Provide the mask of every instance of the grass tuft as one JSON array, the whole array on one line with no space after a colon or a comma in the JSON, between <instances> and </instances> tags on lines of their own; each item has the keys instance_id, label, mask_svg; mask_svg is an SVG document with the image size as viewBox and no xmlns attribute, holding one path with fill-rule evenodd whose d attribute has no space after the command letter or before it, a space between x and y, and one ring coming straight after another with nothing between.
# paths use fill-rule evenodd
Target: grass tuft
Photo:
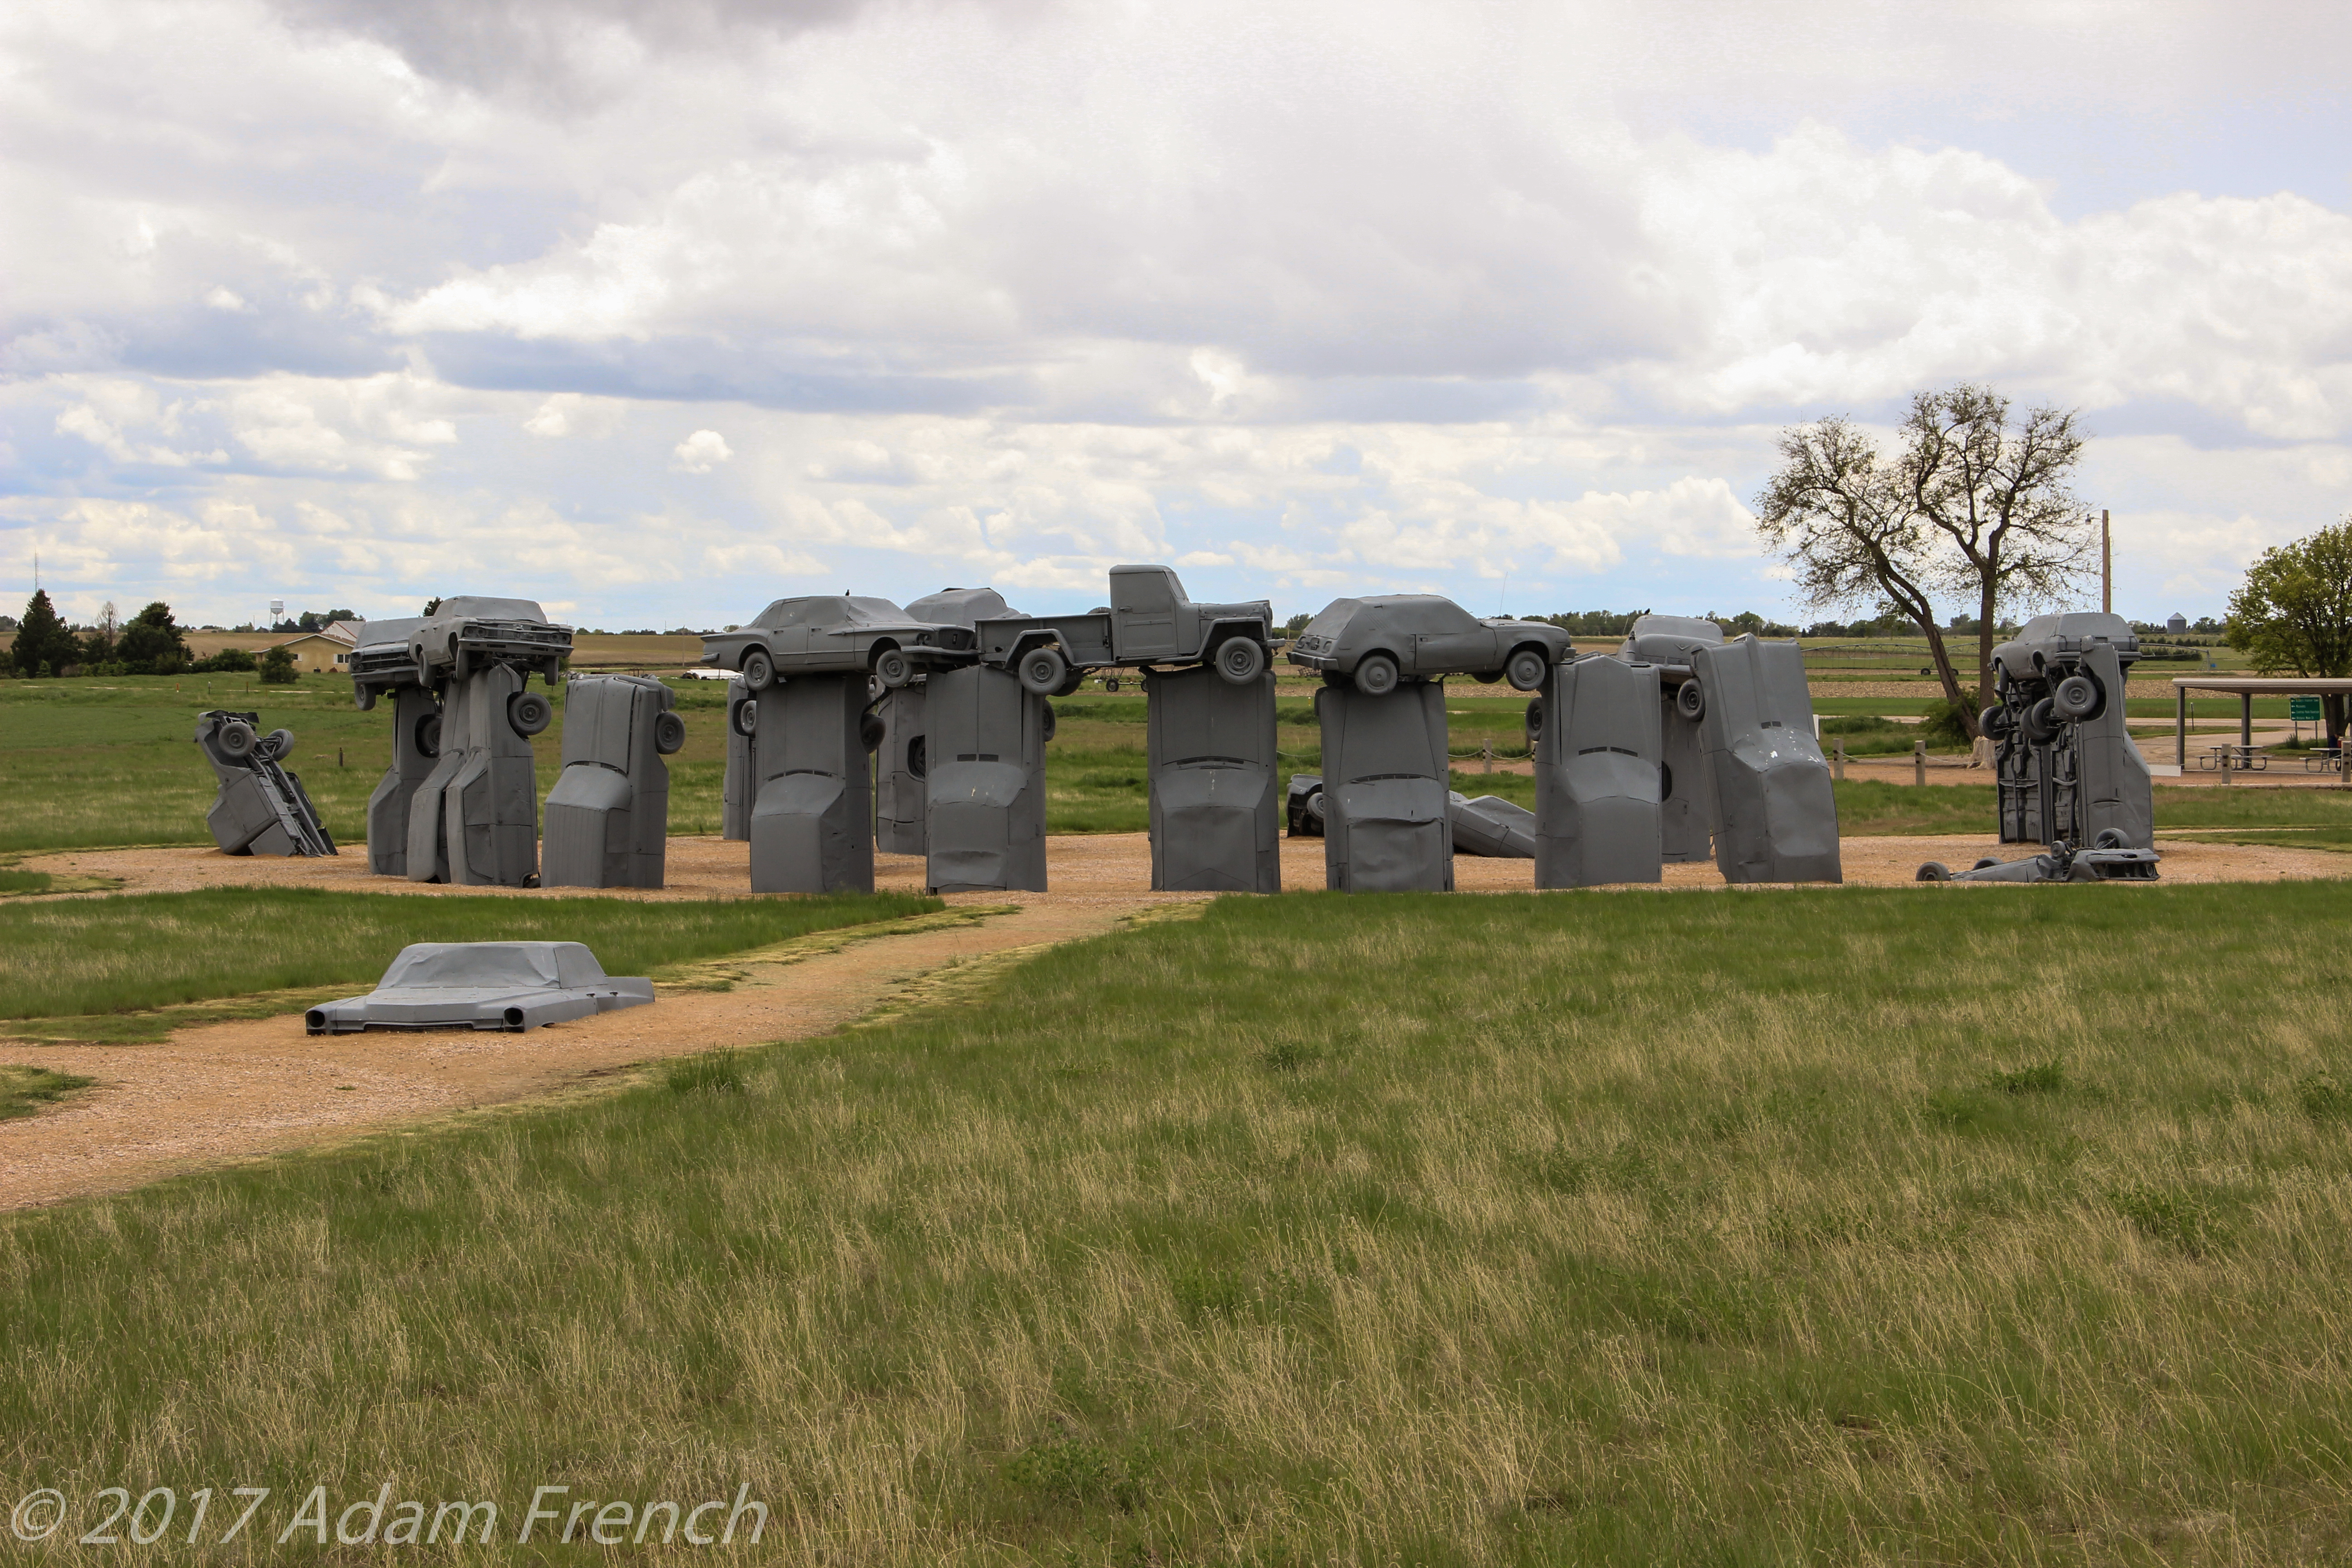
<instances>
[{"instance_id":1,"label":"grass tuft","mask_svg":"<svg viewBox=\"0 0 2352 1568\"><path fill-rule=\"evenodd\" d=\"M25 1117L62 1100L72 1093L93 1085L94 1079L33 1066L0 1064L0 1121Z\"/></svg>"}]
</instances>

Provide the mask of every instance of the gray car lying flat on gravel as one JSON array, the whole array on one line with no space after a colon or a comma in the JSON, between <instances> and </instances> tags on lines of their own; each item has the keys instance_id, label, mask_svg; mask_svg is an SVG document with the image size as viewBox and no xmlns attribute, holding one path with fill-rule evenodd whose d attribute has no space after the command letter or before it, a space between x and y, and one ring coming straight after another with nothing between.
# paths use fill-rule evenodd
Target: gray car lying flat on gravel
<instances>
[{"instance_id":1,"label":"gray car lying flat on gravel","mask_svg":"<svg viewBox=\"0 0 2352 1568\"><path fill-rule=\"evenodd\" d=\"M350 1033L372 1029L471 1028L477 1030L520 1031L655 1001L649 979L608 977L586 945L569 942L521 941L467 943L415 943L401 950L372 994L324 1004L305 1015L310 1035Z\"/></svg>"},{"instance_id":2,"label":"gray car lying flat on gravel","mask_svg":"<svg viewBox=\"0 0 2352 1568\"><path fill-rule=\"evenodd\" d=\"M1532 692L1541 688L1548 668L1570 655L1570 634L1549 624L1507 619L1479 619L1441 595L1409 595L1335 600L1318 614L1286 653L1290 663L1322 673L1328 680L1345 679L1373 696L1391 690L1402 678L1468 674L1485 682L1507 679L1514 689Z\"/></svg>"}]
</instances>

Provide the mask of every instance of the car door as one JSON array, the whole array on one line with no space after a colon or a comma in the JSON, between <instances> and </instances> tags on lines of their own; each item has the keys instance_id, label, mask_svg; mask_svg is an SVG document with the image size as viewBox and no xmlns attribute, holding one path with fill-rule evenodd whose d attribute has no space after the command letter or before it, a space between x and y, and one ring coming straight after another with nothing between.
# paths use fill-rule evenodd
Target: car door
<instances>
[{"instance_id":1,"label":"car door","mask_svg":"<svg viewBox=\"0 0 2352 1568\"><path fill-rule=\"evenodd\" d=\"M1114 568L1108 576L1112 597L1115 653L1121 661L1176 657L1184 652L1176 647L1176 618L1178 588L1173 573L1164 568Z\"/></svg>"},{"instance_id":2,"label":"car door","mask_svg":"<svg viewBox=\"0 0 2352 1568\"><path fill-rule=\"evenodd\" d=\"M1496 647L1496 634L1454 605L1447 603L1431 607L1415 634L1412 672L1483 671L1499 668L1504 653Z\"/></svg>"}]
</instances>

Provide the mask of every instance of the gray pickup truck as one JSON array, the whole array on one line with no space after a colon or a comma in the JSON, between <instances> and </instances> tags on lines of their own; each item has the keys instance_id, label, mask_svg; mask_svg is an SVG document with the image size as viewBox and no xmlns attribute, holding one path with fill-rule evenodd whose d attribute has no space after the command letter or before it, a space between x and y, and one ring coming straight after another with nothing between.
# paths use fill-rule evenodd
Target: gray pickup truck
<instances>
[{"instance_id":1,"label":"gray pickup truck","mask_svg":"<svg viewBox=\"0 0 2352 1568\"><path fill-rule=\"evenodd\" d=\"M1109 570L1110 605L1082 615L981 619L975 627L980 662L1013 670L1026 689L1045 697L1069 694L1089 669L1114 667L1148 667L1210 663L1225 680L1244 687L1258 679L1267 668L1271 649L1272 608L1269 603L1202 604L1189 600L1173 569L1159 565L1120 565Z\"/></svg>"}]
</instances>

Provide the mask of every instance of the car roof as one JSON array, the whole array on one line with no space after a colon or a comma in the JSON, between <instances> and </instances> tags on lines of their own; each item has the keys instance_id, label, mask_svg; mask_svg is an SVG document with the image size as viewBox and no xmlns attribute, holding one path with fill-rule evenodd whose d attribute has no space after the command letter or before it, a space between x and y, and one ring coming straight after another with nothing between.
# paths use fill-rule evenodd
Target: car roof
<instances>
[{"instance_id":1,"label":"car roof","mask_svg":"<svg viewBox=\"0 0 2352 1568\"><path fill-rule=\"evenodd\" d=\"M775 600L752 619L751 625L768 630L797 626L906 624L909 618L905 609L883 598L851 595L804 595Z\"/></svg>"},{"instance_id":2,"label":"car roof","mask_svg":"<svg viewBox=\"0 0 2352 1568\"><path fill-rule=\"evenodd\" d=\"M1320 635L1337 637L1341 628L1355 624L1359 616L1364 616L1383 633L1454 630L1478 624L1474 616L1451 599L1436 595L1397 595L1342 598L1332 601L1316 617L1308 629Z\"/></svg>"},{"instance_id":3,"label":"car roof","mask_svg":"<svg viewBox=\"0 0 2352 1568\"><path fill-rule=\"evenodd\" d=\"M1000 593L992 587L946 588L910 602L905 608L908 617L929 624L971 627L982 619L1018 617L1023 613L1008 605Z\"/></svg>"}]
</instances>

